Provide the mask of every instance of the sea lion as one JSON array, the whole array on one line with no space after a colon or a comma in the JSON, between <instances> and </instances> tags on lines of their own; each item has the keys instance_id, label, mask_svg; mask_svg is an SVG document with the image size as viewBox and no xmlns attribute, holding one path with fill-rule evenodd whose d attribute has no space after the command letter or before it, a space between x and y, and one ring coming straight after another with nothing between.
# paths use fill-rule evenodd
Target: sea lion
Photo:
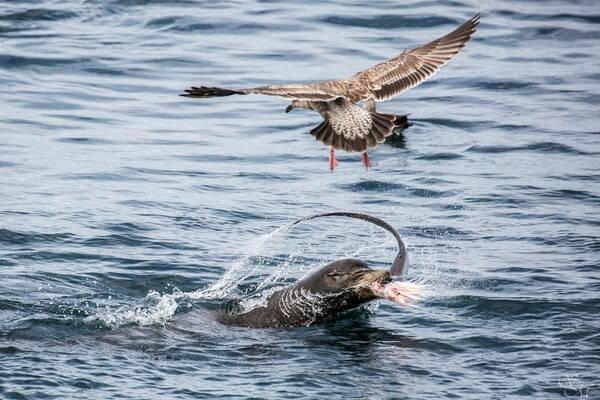
<instances>
[{"instance_id":1,"label":"sea lion","mask_svg":"<svg viewBox=\"0 0 600 400\"><path fill-rule=\"evenodd\" d=\"M357 259L342 259L329 264L293 285L273 293L269 298L266 305L238 314L225 314L221 317L221 321L226 323L255 328L308 326L319 323L332 316L378 298L387 298L403 305L418 297L417 293L413 285L402 282L393 282L390 272L383 270L374 270L368 267L364 261Z\"/></svg>"},{"instance_id":2,"label":"sea lion","mask_svg":"<svg viewBox=\"0 0 600 400\"><path fill-rule=\"evenodd\" d=\"M333 262L313 273L295 284L275 292L268 299L266 305L257 307L245 312L235 314L223 313L220 317L221 322L245 327L262 328L308 326L319 323L336 314L351 309L378 298L385 298L404 305L419 297L416 285L392 280L401 278L407 259L406 246L395 230L384 221L366 214L342 212L332 212L313 215L294 222L290 226L315 218L329 216L341 216L361 219L375 224L393 233L399 244L400 250L389 271L371 269L364 261L357 259L344 259Z\"/></svg>"}]
</instances>

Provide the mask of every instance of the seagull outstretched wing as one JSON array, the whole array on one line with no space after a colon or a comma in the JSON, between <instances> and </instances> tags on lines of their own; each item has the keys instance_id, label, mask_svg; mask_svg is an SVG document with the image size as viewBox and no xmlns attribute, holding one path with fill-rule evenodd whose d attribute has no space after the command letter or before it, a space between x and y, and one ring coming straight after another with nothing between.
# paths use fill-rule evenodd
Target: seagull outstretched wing
<instances>
[{"instance_id":1,"label":"seagull outstretched wing","mask_svg":"<svg viewBox=\"0 0 600 400\"><path fill-rule=\"evenodd\" d=\"M452 32L442 37L424 45L409 51L405 51L396 57L354 75L346 80L358 87L367 87L368 91L363 93L361 100L372 98L377 101L383 101L391 98L420 84L431 77L460 51L470 39L479 23L480 14L477 15Z\"/></svg>"}]
</instances>

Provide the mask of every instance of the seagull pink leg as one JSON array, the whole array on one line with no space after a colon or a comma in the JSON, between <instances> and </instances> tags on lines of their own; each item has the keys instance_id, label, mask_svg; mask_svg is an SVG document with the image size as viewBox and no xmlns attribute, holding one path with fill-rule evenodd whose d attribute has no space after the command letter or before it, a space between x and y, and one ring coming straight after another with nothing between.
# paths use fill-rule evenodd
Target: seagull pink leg
<instances>
[{"instance_id":1,"label":"seagull pink leg","mask_svg":"<svg viewBox=\"0 0 600 400\"><path fill-rule=\"evenodd\" d=\"M362 153L362 161L365 166L367 170L372 167L367 153L366 151Z\"/></svg>"},{"instance_id":2,"label":"seagull pink leg","mask_svg":"<svg viewBox=\"0 0 600 400\"><path fill-rule=\"evenodd\" d=\"M329 160L329 164L331 172L333 172L335 168L336 167L340 164L335 156L334 149L332 148L330 149Z\"/></svg>"}]
</instances>

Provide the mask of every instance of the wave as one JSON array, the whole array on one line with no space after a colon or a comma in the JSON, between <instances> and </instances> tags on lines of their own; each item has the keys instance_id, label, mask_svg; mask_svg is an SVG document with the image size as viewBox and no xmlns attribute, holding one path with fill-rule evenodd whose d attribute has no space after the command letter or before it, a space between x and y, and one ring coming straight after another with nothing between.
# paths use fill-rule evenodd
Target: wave
<instances>
[{"instance_id":1,"label":"wave","mask_svg":"<svg viewBox=\"0 0 600 400\"><path fill-rule=\"evenodd\" d=\"M340 188L353 192L402 192L408 196L406 197L438 198L451 196L452 192L436 190L427 188L417 188L404 184L372 180L365 180L354 183L339 185Z\"/></svg>"},{"instance_id":2,"label":"wave","mask_svg":"<svg viewBox=\"0 0 600 400\"><path fill-rule=\"evenodd\" d=\"M359 27L369 28L384 29L415 28L422 28L452 25L453 26L458 23L462 23L460 19L453 19L445 17L436 17L418 18L399 15L384 15L386 14L367 18L336 16L321 17L321 21L328 24Z\"/></svg>"},{"instance_id":3,"label":"wave","mask_svg":"<svg viewBox=\"0 0 600 400\"><path fill-rule=\"evenodd\" d=\"M0 15L0 21L55 21L76 18L79 16L76 12L52 9L36 8L38 9L31 9L24 11L19 11L7 14Z\"/></svg>"},{"instance_id":4,"label":"wave","mask_svg":"<svg viewBox=\"0 0 600 400\"><path fill-rule=\"evenodd\" d=\"M527 151L536 151L546 153L568 154L579 155L596 155L599 153L593 152L586 152L564 144L553 142L540 142L518 146L503 146L499 145L491 146L484 146L476 145L470 147L465 151L479 153L503 153Z\"/></svg>"}]
</instances>

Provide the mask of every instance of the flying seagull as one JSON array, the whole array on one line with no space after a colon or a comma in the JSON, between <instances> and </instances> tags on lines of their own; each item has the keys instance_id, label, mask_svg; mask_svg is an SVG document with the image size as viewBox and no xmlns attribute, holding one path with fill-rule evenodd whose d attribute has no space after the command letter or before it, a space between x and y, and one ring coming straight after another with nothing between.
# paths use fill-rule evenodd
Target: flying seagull
<instances>
[{"instance_id":1,"label":"flying seagull","mask_svg":"<svg viewBox=\"0 0 600 400\"><path fill-rule=\"evenodd\" d=\"M427 44L408 51L404 51L396 57L342 80L323 81L310 84L296 84L274 85L234 90L204 86L188 88L182 96L198 98L223 97L233 95L259 94L284 98L293 100L286 109L286 113L295 108L312 109L321 115L324 121L309 133L330 148L329 163L331 172L338 164L334 150L362 153L362 161L367 169L371 167L367 152L367 148L374 148L393 132L397 124L406 124L407 117L393 114L377 113L376 102L385 101L420 84L432 76L466 45L475 31L480 19L480 13L452 32ZM357 104L363 102L362 108Z\"/></svg>"}]
</instances>

